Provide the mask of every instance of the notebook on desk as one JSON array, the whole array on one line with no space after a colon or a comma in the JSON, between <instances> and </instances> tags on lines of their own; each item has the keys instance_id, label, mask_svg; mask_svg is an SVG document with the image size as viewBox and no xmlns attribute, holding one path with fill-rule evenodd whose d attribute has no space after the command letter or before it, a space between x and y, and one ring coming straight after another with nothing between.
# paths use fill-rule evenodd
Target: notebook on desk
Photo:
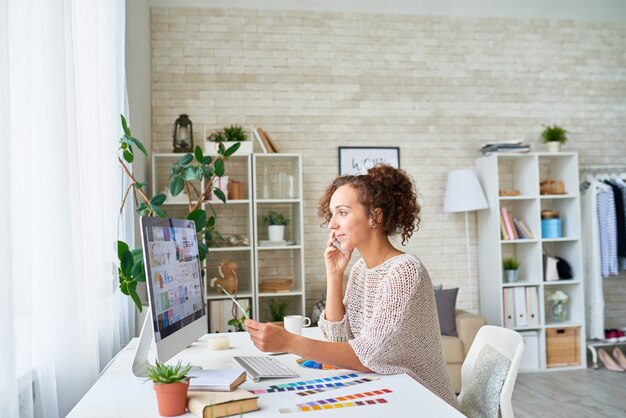
<instances>
[{"instance_id":1,"label":"notebook on desk","mask_svg":"<svg viewBox=\"0 0 626 418\"><path fill-rule=\"evenodd\" d=\"M245 381L247 376L244 370L236 368L226 368L222 369L211 369L193 370L188 373L190 378L189 391L215 391L228 392L234 390Z\"/></svg>"}]
</instances>

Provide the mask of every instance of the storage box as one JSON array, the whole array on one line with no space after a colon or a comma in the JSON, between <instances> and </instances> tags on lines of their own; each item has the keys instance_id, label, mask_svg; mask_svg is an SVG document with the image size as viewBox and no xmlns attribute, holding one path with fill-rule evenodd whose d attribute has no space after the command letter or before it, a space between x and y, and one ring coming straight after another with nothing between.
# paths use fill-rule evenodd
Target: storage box
<instances>
[{"instance_id":1,"label":"storage box","mask_svg":"<svg viewBox=\"0 0 626 418\"><path fill-rule=\"evenodd\" d=\"M553 367L574 366L580 365L580 339L579 337L580 327L565 327L561 328L550 328L546 329L547 368Z\"/></svg>"},{"instance_id":2,"label":"storage box","mask_svg":"<svg viewBox=\"0 0 626 418\"><path fill-rule=\"evenodd\" d=\"M537 331L525 331L519 333L525 338L525 347L520 364L519 369L522 370L532 370L540 368L539 351L539 336Z\"/></svg>"}]
</instances>

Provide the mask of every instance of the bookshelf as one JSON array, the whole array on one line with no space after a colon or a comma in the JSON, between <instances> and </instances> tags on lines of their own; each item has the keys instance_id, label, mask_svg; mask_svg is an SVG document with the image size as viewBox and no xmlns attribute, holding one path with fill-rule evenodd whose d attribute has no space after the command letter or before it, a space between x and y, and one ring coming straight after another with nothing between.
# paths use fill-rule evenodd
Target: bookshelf
<instances>
[{"instance_id":1,"label":"bookshelf","mask_svg":"<svg viewBox=\"0 0 626 418\"><path fill-rule=\"evenodd\" d=\"M255 232L254 237L254 259L256 283L254 289L257 301L255 315L263 322L270 321L269 305L270 299L288 301L287 315L296 314L304 315L305 307L304 259L302 173L301 155L297 154L267 153L269 154L253 154L252 159L253 183L252 194ZM269 241L268 229L263 223L263 218L270 210L286 215L290 222L286 227L284 241L273 243ZM279 286L284 280L291 280L291 285L278 291L271 290L273 285Z\"/></svg>"},{"instance_id":2,"label":"bookshelf","mask_svg":"<svg viewBox=\"0 0 626 418\"><path fill-rule=\"evenodd\" d=\"M581 225L578 172L578 155L570 152L548 153L539 152L520 154L494 154L476 159L475 168L488 201L490 208L478 212L479 262L481 313L490 324L512 328L523 334L527 343L525 355L530 359L521 369L536 370L586 367L585 354L585 314L581 240ZM544 252L553 256L562 257L571 266L573 278L568 280L544 281ZM502 207L510 211L516 219L523 221L532 234L530 238L504 239L501 231ZM562 232L559 237L542 238L541 213L547 210L558 211L562 225ZM502 265L503 258L516 258L521 262L517 282L510 283L505 280ZM565 318L555 315L551 298L558 290L568 296L567 311ZM562 194L540 194L540 181L561 180L564 185ZM553 356L559 351L560 343L576 358L570 361L561 361ZM516 195L500 195L500 191L511 192L520 192ZM511 311L511 304L521 309ZM559 338L567 334L567 339Z\"/></svg>"}]
</instances>

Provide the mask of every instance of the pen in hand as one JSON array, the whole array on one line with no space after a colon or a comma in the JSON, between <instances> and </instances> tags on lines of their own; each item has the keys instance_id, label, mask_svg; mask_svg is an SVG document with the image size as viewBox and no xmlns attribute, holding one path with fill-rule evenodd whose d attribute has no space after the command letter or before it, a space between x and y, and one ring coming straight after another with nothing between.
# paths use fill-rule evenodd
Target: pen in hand
<instances>
[{"instance_id":1,"label":"pen in hand","mask_svg":"<svg viewBox=\"0 0 626 418\"><path fill-rule=\"evenodd\" d=\"M218 287L222 289L222 290L237 306L241 311L243 316L247 318L247 312L242 307L229 292L225 289L219 284L217 284Z\"/></svg>"}]
</instances>

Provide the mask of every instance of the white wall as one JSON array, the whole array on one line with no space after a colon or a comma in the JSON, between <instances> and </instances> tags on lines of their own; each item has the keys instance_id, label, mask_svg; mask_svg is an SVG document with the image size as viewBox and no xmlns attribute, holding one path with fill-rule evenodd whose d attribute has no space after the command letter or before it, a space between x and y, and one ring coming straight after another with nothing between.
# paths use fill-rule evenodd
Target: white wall
<instances>
[{"instance_id":1,"label":"white wall","mask_svg":"<svg viewBox=\"0 0 626 418\"><path fill-rule=\"evenodd\" d=\"M580 164L623 163L626 152L626 69L624 4L610 1L594 2L594 13L588 13L586 1L552 2L544 14L560 20L538 18L541 2L505 2L512 7L505 10L490 1L473 2L471 9L458 2L448 2L460 16L441 16L425 2L417 2L429 15L413 14L416 9L397 10L389 3L386 14L375 14L377 4L368 1L360 12L337 11L332 2L314 2L332 11L280 10L292 6L291 2L187 2L153 1L151 27L152 66L152 138L154 151L170 151L172 123L180 113L189 113L200 139L203 124L215 129L235 123L247 126L260 126L270 132L282 151L303 153L304 167L306 272L309 309L324 287L324 272L321 257L326 234L315 214L322 188L337 174L337 147L344 145L388 145L401 147L401 165L416 181L421 195L423 226L405 250L419 256L429 269L433 282L461 288L458 306L468 307L463 216L441 213L446 174L456 168L472 166L481 144L519 137L537 149L543 149L537 138L544 124L561 123L572 133L566 149L580 152ZM477 307L475 217L471 215L474 290L472 296ZM173 4L238 6L234 8L154 7ZM339 3L356 11L355 1ZM499 17L475 17L481 12Z\"/></svg>"}]
</instances>

